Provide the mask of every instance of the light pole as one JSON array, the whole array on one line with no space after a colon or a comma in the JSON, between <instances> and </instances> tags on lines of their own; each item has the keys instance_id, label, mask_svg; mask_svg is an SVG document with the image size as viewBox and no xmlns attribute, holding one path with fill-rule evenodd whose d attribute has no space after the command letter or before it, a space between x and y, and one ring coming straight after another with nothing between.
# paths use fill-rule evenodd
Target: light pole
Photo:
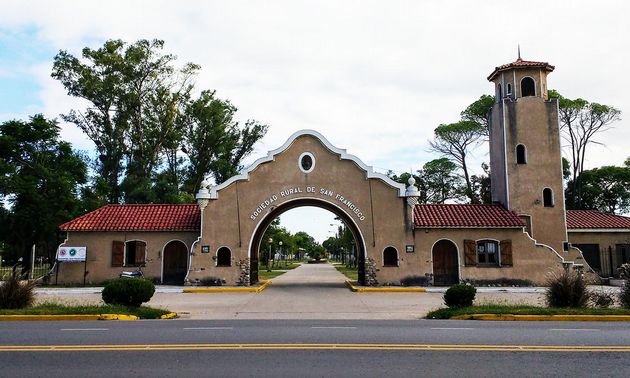
<instances>
[{"instance_id":1,"label":"light pole","mask_svg":"<svg viewBox=\"0 0 630 378\"><path fill-rule=\"evenodd\" d=\"M283 260L282 249L283 242L281 241L279 241L279 253L278 251L281 262ZM285 262L285 268L286 266L286 260ZM280 265L279 263L278 265Z\"/></svg>"},{"instance_id":2,"label":"light pole","mask_svg":"<svg viewBox=\"0 0 630 378\"><path fill-rule=\"evenodd\" d=\"M269 266L271 255L271 248L273 241L274 240L270 237L268 240L268 246L269 244L268 251L267 260L266 262L267 272L271 272L270 265Z\"/></svg>"}]
</instances>

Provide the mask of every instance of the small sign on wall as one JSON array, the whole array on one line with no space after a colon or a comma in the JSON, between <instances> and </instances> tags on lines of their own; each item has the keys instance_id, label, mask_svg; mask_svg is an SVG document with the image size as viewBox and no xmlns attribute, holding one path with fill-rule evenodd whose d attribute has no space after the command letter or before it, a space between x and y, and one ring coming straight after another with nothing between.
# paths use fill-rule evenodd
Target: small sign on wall
<instances>
[{"instance_id":1,"label":"small sign on wall","mask_svg":"<svg viewBox=\"0 0 630 378\"><path fill-rule=\"evenodd\" d=\"M57 261L64 262L82 262L86 261L86 246L78 247L64 247L59 248L57 255Z\"/></svg>"},{"instance_id":2,"label":"small sign on wall","mask_svg":"<svg viewBox=\"0 0 630 378\"><path fill-rule=\"evenodd\" d=\"M209 253L210 251L210 246L206 245L205 245L201 247L201 252L204 253Z\"/></svg>"},{"instance_id":3,"label":"small sign on wall","mask_svg":"<svg viewBox=\"0 0 630 378\"><path fill-rule=\"evenodd\" d=\"M406 245L406 253L414 253L415 251L415 246L413 245Z\"/></svg>"}]
</instances>

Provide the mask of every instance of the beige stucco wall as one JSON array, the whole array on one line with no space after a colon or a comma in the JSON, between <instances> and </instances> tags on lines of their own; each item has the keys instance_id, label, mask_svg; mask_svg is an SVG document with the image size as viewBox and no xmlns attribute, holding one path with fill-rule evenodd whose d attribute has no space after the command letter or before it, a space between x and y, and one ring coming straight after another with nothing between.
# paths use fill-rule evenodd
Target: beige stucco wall
<instances>
[{"instance_id":1,"label":"beige stucco wall","mask_svg":"<svg viewBox=\"0 0 630 378\"><path fill-rule=\"evenodd\" d=\"M61 246L87 246L87 273L86 284L97 284L109 279L116 278L124 270L132 270L136 267L112 267L112 240L124 241L138 240L146 242L146 266L142 268L145 277L161 279L163 248L171 240L181 240L189 250L192 244L198 237L198 233L194 232L69 232L66 240ZM84 263L60 263L58 282L62 284L83 282ZM56 282L54 275L51 282Z\"/></svg>"},{"instance_id":2,"label":"beige stucco wall","mask_svg":"<svg viewBox=\"0 0 630 378\"><path fill-rule=\"evenodd\" d=\"M315 136L308 134L297 137L285 150L275 155L272 161L262 163L249 173L247 180L239 180L219 190L217 199L210 200L202 215L202 233L200 242L194 246L190 280L212 277L225 279L228 284L237 284L241 272L235 264L249 257L250 249L256 251L258 246L252 245L254 232L263 231L264 222L278 215L276 209L288 207L301 200L310 200L312 205L327 205L338 213L343 212L359 232L368 257L377 258L385 247L394 246L400 251L410 237L406 231L404 198L399 197L399 189L377 178L367 179L367 172L352 160L342 159L339 154L330 150ZM232 252L233 267L216 267L213 257L220 246L227 246ZM298 168L299 156L305 152L310 152L315 158L315 168L308 174ZM343 203L343 198L352 201L354 211ZM201 253L201 246L209 246L210 253Z\"/></svg>"},{"instance_id":3,"label":"beige stucco wall","mask_svg":"<svg viewBox=\"0 0 630 378\"><path fill-rule=\"evenodd\" d=\"M458 250L460 280L493 280L502 278L528 280L538 284L544 284L548 272L562 269L562 260L557 253L547 247L538 245L524 232L520 229L482 229L473 228L469 229L417 229L415 233L415 253L402 253L400 268L381 268L384 272L381 276L393 282L407 276L416 275L422 276L433 272L432 249L434 244L440 240L446 239L455 243ZM466 239L475 241L486 239L499 241L504 240L512 240L513 266L482 266L464 266L464 243Z\"/></svg>"},{"instance_id":4,"label":"beige stucco wall","mask_svg":"<svg viewBox=\"0 0 630 378\"><path fill-rule=\"evenodd\" d=\"M612 232L608 231L594 232L575 232L571 231L569 234L569 240L571 244L598 244L600 252L601 271L600 274L604 277L615 276L618 274L614 271L621 263L621 262L615 250L617 244L630 244L630 231L620 232ZM611 254L608 249L610 247L612 251L612 272L611 269Z\"/></svg>"}]
</instances>

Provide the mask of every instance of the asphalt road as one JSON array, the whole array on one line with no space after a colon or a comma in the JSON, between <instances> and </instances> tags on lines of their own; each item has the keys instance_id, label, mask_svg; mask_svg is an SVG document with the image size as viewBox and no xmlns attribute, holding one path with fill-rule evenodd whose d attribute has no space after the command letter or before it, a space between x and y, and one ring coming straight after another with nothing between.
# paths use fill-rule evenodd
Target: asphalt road
<instances>
[{"instance_id":1,"label":"asphalt road","mask_svg":"<svg viewBox=\"0 0 630 378\"><path fill-rule=\"evenodd\" d=\"M0 322L0 363L2 376L86 377L143 376L213 376L336 377L485 376L627 376L630 368L630 328L627 323L599 322L505 322L414 320L405 321L364 320L174 320L170 321L104 322Z\"/></svg>"}]
</instances>

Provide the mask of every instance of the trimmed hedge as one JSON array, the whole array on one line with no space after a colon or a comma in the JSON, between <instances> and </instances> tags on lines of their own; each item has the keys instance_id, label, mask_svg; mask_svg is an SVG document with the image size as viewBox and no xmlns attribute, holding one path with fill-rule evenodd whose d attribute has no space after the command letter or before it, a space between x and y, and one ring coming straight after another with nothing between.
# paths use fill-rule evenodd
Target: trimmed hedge
<instances>
[{"instance_id":1,"label":"trimmed hedge","mask_svg":"<svg viewBox=\"0 0 630 378\"><path fill-rule=\"evenodd\" d=\"M108 304L135 307L140 307L141 304L150 300L155 291L155 285L150 281L143 278L118 278L107 283L102 292L103 301Z\"/></svg>"},{"instance_id":2,"label":"trimmed hedge","mask_svg":"<svg viewBox=\"0 0 630 378\"><path fill-rule=\"evenodd\" d=\"M470 285L462 284L457 284L450 287L445 293L443 297L445 303L448 307L453 308L458 308L471 306L475 298L476 292L476 288Z\"/></svg>"}]
</instances>

